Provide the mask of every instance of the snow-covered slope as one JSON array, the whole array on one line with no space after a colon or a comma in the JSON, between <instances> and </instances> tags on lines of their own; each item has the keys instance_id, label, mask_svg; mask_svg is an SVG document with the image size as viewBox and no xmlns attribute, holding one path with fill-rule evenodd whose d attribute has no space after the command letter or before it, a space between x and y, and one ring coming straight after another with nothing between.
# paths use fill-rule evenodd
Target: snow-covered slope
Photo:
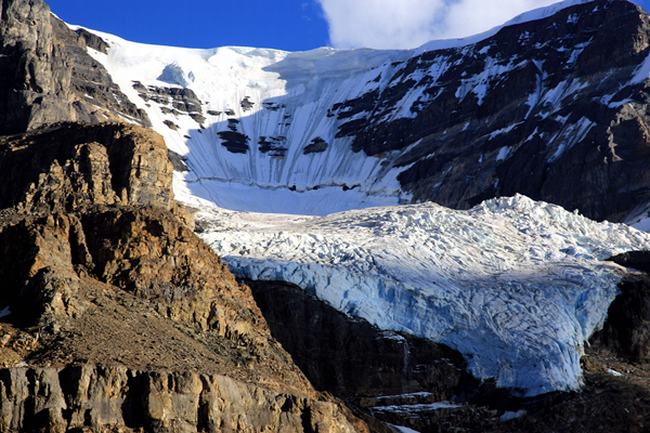
<instances>
[{"instance_id":1,"label":"snow-covered slope","mask_svg":"<svg viewBox=\"0 0 650 433\"><path fill-rule=\"evenodd\" d=\"M202 50L145 45L126 41L115 36L97 32L110 46L107 54L91 51L92 55L104 65L124 93L149 115L155 129L164 136L171 150L186 157L189 171L178 175L178 184L184 183L191 193L229 209L306 214L323 214L348 209L408 202L411 196L402 189L396 177L411 165L398 162L422 140L414 140L412 145L371 156L352 148L354 137L341 132L341 128L371 115L365 110L340 105L379 92L385 93L404 85L406 81L428 79L426 86L414 85L394 107L378 116L386 123L415 117L414 106L433 100L428 91L454 64L452 53L443 54L429 69L401 76L406 61L427 51L463 48L463 56L475 57L487 52L473 53L473 45L494 35L504 27L548 17L565 8L589 2L585 0L568 0L552 6L529 12L484 34L464 39L431 42L415 50L405 51L351 50L341 51L326 48L296 53L265 49L230 47ZM489 80L517 69L520 65L490 57L474 78L469 77L456 92L459 105L469 94L486 95ZM184 104L163 94L189 88L197 97L195 106L184 111L174 104ZM493 152L497 162L507 158L503 148Z\"/></svg>"},{"instance_id":2,"label":"snow-covered slope","mask_svg":"<svg viewBox=\"0 0 650 433\"><path fill-rule=\"evenodd\" d=\"M145 45L129 42L111 35L97 33L111 45L108 55L90 50L91 54L105 65L124 93L150 116L154 129L163 135L171 150L186 157L190 171L180 175L193 194L230 209L298 213L323 213L358 207L399 203L401 194L393 172L381 166L379 159L352 152L349 139L335 140L335 119L326 115L332 105L365 92L376 83L371 83L378 73L374 68L406 53L365 50L341 51L325 48L303 53L290 53L276 50L234 47L200 50ZM143 99L134 86L135 81L157 88L187 88L192 90L201 102L201 112L206 121L198 121L186 113L169 113L169 104ZM247 152L234 153L224 146L219 132L231 131L246 137ZM329 144L325 151L305 154L305 148L317 137ZM276 148L266 152L259 150L263 136ZM175 123L178 129L171 129L164 121Z\"/></svg>"},{"instance_id":3,"label":"snow-covered slope","mask_svg":"<svg viewBox=\"0 0 650 433\"><path fill-rule=\"evenodd\" d=\"M583 344L604 321L609 305L616 295L621 273L620 268L602 260L621 252L650 247L650 236L623 225L596 223L556 206L534 202L522 196L492 200L468 211L455 211L433 204L426 204L352 211L324 217L294 217L232 212L204 206L198 220L204 231L204 239L224 258L235 273L252 279L292 282L315 294L341 311L364 318L384 329L403 331L447 344L464 354L473 373L481 378L496 378L499 386L521 388L529 395L556 390L577 388L581 380L580 360Z\"/></svg>"}]
</instances>

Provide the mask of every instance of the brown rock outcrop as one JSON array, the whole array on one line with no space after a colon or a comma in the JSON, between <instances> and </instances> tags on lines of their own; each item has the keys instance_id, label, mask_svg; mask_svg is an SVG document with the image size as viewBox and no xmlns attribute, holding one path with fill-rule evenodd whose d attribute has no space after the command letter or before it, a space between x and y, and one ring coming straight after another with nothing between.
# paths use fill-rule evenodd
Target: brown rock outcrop
<instances>
[{"instance_id":1,"label":"brown rock outcrop","mask_svg":"<svg viewBox=\"0 0 650 433\"><path fill-rule=\"evenodd\" d=\"M151 130L122 124L106 124L91 126L66 123L39 129L23 135L0 137L0 168L5 180L0 186L0 209L14 208L21 212L51 211L55 209L74 210L89 204L102 205L154 205L167 208L172 207L171 176L173 170L164 141L160 136Z\"/></svg>"},{"instance_id":2,"label":"brown rock outcrop","mask_svg":"<svg viewBox=\"0 0 650 433\"><path fill-rule=\"evenodd\" d=\"M367 427L338 402L315 391L278 342L273 339L248 287L239 284L212 251L194 234L182 218L186 215L174 205L171 184L172 167L164 144L158 135L135 126L66 124L0 139L0 167L10 179L0 187L0 311L10 312L0 319L0 378L0 432L116 432L317 432L346 433L367 431Z\"/></svg>"},{"instance_id":3,"label":"brown rock outcrop","mask_svg":"<svg viewBox=\"0 0 650 433\"><path fill-rule=\"evenodd\" d=\"M177 373L165 371L144 372L121 367L104 367L93 365L79 365L62 368L20 368L0 370L0 395L4 396L0 410L0 430L5 432L24 431L59 433L78 431L98 433L119 432L152 432L187 433L199 431L209 433L262 432L321 432L326 433L355 431L344 415L346 410L334 404L273 392L255 385L238 382L224 376L193 373Z\"/></svg>"}]
</instances>

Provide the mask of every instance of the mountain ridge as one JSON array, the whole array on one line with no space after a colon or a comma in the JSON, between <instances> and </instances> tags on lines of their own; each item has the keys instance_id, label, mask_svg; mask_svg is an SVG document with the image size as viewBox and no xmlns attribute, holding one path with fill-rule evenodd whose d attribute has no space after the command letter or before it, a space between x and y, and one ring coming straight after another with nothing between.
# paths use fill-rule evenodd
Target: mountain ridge
<instances>
[{"instance_id":1,"label":"mountain ridge","mask_svg":"<svg viewBox=\"0 0 650 433\"><path fill-rule=\"evenodd\" d=\"M302 53L227 47L209 50L187 50L134 44L103 34L113 47L107 53L91 52L119 84L122 91L152 120L155 129L164 136L171 150L185 158L188 171L176 175L176 187L181 197L194 195L235 210L323 214L349 209L431 200L453 208L469 208L487 198L522 193L539 200L556 203L596 219L627 220L647 201L647 177L639 171L645 158L645 77L634 76L647 57L648 19L639 7L625 0L607 1L567 1L530 13L463 46L432 51L319 50ZM193 95L168 95L186 87ZM576 185L575 192L564 188L567 183ZM616 56L602 56L609 48ZM621 91L617 83L630 83ZM616 41L608 36L618 31Z\"/></svg>"}]
</instances>

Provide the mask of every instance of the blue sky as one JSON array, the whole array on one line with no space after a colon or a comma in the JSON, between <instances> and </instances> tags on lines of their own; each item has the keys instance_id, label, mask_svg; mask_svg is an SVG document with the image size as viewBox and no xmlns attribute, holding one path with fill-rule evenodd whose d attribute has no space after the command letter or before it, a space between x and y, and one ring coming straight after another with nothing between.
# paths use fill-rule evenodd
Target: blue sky
<instances>
[{"instance_id":1,"label":"blue sky","mask_svg":"<svg viewBox=\"0 0 650 433\"><path fill-rule=\"evenodd\" d=\"M481 32L501 23L524 11L553 3L558 0L186 0L61 0L48 0L52 10L68 22L115 34L130 40L148 43L190 47L208 48L226 45L237 45L285 49L290 51L305 50L327 45L346 48L362 46L377 48L412 48L432 39L465 36ZM650 0L637 0L648 10Z\"/></svg>"},{"instance_id":2,"label":"blue sky","mask_svg":"<svg viewBox=\"0 0 650 433\"><path fill-rule=\"evenodd\" d=\"M52 11L68 22L115 34L127 39L141 42L180 46L208 48L226 45L238 45L296 50L310 49L328 44L328 28L319 5L315 0L204 0L91 0L49 0Z\"/></svg>"}]
</instances>

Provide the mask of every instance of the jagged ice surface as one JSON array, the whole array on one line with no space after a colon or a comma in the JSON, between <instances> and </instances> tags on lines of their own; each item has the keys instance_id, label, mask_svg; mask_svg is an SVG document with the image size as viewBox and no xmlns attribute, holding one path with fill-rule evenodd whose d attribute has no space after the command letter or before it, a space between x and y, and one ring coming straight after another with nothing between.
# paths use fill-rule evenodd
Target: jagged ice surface
<instances>
[{"instance_id":1,"label":"jagged ice surface","mask_svg":"<svg viewBox=\"0 0 650 433\"><path fill-rule=\"evenodd\" d=\"M602 260L621 252L650 247L650 236L624 225L594 222L558 207L518 196L513 198L491 200L469 211L455 211L433 204L426 204L352 211L324 217L298 217L240 213L205 207L199 214L199 223L205 230L203 237L226 261L236 274L256 280L286 281L299 285L343 312L366 319L380 328L406 332L449 345L464 354L473 373L483 379L496 378L498 386L521 389L525 395L578 388L581 382L580 359L584 342L603 324L610 304L616 296L622 269Z\"/></svg>"}]
</instances>

